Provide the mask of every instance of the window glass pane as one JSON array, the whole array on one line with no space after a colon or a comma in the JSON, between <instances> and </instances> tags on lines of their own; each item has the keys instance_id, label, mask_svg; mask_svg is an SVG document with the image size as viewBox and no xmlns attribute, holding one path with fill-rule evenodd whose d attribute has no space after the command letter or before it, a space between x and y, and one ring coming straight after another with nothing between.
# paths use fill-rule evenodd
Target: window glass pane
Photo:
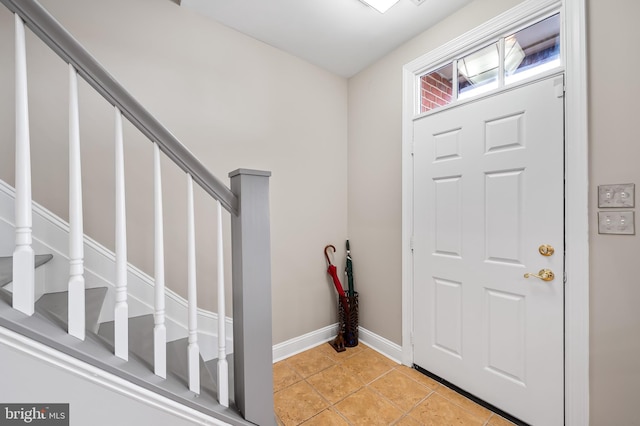
<instances>
[{"instance_id":1,"label":"window glass pane","mask_svg":"<svg viewBox=\"0 0 640 426\"><path fill-rule=\"evenodd\" d=\"M425 112L450 103L452 99L452 90L453 86L452 82L453 64L451 63L437 70L424 75L420 77L420 113Z\"/></svg>"},{"instance_id":2,"label":"window glass pane","mask_svg":"<svg viewBox=\"0 0 640 426\"><path fill-rule=\"evenodd\" d=\"M555 15L520 31L505 38L505 83L507 84L524 79L556 67L560 65L560 15Z\"/></svg>"},{"instance_id":3,"label":"window glass pane","mask_svg":"<svg viewBox=\"0 0 640 426\"><path fill-rule=\"evenodd\" d=\"M494 43L467 56L458 60L458 98L462 99L479 94L498 87L499 57L498 43Z\"/></svg>"}]
</instances>

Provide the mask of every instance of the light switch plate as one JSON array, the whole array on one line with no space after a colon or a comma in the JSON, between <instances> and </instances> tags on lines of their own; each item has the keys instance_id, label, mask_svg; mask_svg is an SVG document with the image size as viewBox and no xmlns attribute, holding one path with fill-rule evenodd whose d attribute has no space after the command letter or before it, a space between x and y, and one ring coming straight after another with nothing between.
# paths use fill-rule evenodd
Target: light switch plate
<instances>
[{"instance_id":1,"label":"light switch plate","mask_svg":"<svg viewBox=\"0 0 640 426\"><path fill-rule=\"evenodd\" d=\"M628 184L621 184L599 185L598 188L598 207L603 208L627 208L634 207L635 203L635 184L630 183Z\"/></svg>"},{"instance_id":2,"label":"light switch plate","mask_svg":"<svg viewBox=\"0 0 640 426\"><path fill-rule=\"evenodd\" d=\"M635 235L635 216L633 211L600 211L598 214L598 220L599 224L598 229L599 234Z\"/></svg>"}]
</instances>

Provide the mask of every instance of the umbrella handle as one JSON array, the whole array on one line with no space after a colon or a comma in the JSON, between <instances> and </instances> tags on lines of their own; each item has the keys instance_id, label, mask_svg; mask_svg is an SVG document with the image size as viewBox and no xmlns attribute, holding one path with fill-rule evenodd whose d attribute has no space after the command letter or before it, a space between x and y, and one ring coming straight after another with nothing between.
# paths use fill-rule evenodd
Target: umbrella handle
<instances>
[{"instance_id":1,"label":"umbrella handle","mask_svg":"<svg viewBox=\"0 0 640 426\"><path fill-rule=\"evenodd\" d=\"M336 250L335 246L331 245L327 245L324 249L324 254L328 265L331 265L331 261L328 254L327 253L327 249L330 248L332 249L335 254Z\"/></svg>"}]
</instances>

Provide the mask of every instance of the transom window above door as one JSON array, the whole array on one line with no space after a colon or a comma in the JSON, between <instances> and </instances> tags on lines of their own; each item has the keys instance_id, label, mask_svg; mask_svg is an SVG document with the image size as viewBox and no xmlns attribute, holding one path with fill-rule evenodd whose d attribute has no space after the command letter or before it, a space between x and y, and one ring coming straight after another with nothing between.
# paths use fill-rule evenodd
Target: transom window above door
<instances>
[{"instance_id":1,"label":"transom window above door","mask_svg":"<svg viewBox=\"0 0 640 426\"><path fill-rule=\"evenodd\" d=\"M499 88L525 80L557 68L561 65L560 46L560 15L556 14L518 31L504 36L495 41L461 57L455 58L437 69L428 71L419 77L419 113L424 113L454 103L458 100L468 99Z\"/></svg>"}]
</instances>

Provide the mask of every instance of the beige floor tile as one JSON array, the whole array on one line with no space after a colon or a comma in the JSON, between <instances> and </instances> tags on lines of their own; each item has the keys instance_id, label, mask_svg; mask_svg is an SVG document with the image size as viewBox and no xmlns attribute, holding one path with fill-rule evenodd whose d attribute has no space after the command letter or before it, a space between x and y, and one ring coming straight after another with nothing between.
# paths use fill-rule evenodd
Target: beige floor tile
<instances>
[{"instance_id":1,"label":"beige floor tile","mask_svg":"<svg viewBox=\"0 0 640 426\"><path fill-rule=\"evenodd\" d=\"M287 365L285 361L280 361L274 365L273 370L273 376L274 392L277 392L289 386L302 380L302 377Z\"/></svg>"},{"instance_id":2,"label":"beige floor tile","mask_svg":"<svg viewBox=\"0 0 640 426\"><path fill-rule=\"evenodd\" d=\"M367 388L363 388L335 405L335 408L350 422L354 425L373 426L379 425L386 426L393 424L396 420L400 419L403 414L400 410L384 398Z\"/></svg>"},{"instance_id":3,"label":"beige floor tile","mask_svg":"<svg viewBox=\"0 0 640 426\"><path fill-rule=\"evenodd\" d=\"M475 416L487 421L492 414L491 411L479 405L460 394L444 386L441 386L435 391L439 394L468 411Z\"/></svg>"},{"instance_id":4,"label":"beige floor tile","mask_svg":"<svg viewBox=\"0 0 640 426\"><path fill-rule=\"evenodd\" d=\"M304 378L306 378L336 364L337 363L318 350L311 349L307 351L303 352L285 360L288 366L294 370Z\"/></svg>"},{"instance_id":5,"label":"beige floor tile","mask_svg":"<svg viewBox=\"0 0 640 426\"><path fill-rule=\"evenodd\" d=\"M493 414L489 420L488 425L491 426L516 426L511 422L496 414Z\"/></svg>"},{"instance_id":6,"label":"beige floor tile","mask_svg":"<svg viewBox=\"0 0 640 426\"><path fill-rule=\"evenodd\" d=\"M399 407L406 413L431 393L431 389L417 382L394 369L385 375L371 383L369 387L377 391Z\"/></svg>"},{"instance_id":7,"label":"beige floor tile","mask_svg":"<svg viewBox=\"0 0 640 426\"><path fill-rule=\"evenodd\" d=\"M393 424L393 426L423 426L421 423L411 417L407 415L402 418L396 423Z\"/></svg>"},{"instance_id":8,"label":"beige floor tile","mask_svg":"<svg viewBox=\"0 0 640 426\"><path fill-rule=\"evenodd\" d=\"M327 409L303 423L303 426L349 426L349 423L341 416L332 409Z\"/></svg>"},{"instance_id":9,"label":"beige floor tile","mask_svg":"<svg viewBox=\"0 0 640 426\"><path fill-rule=\"evenodd\" d=\"M326 399L333 404L338 402L350 394L360 389L363 385L362 381L358 378L348 369L341 365L335 365L324 370L308 378L307 382Z\"/></svg>"},{"instance_id":10,"label":"beige floor tile","mask_svg":"<svg viewBox=\"0 0 640 426\"><path fill-rule=\"evenodd\" d=\"M421 403L410 412L409 416L416 420L421 424L427 426L481 426L485 424L485 420L479 418L436 393L434 393Z\"/></svg>"},{"instance_id":11,"label":"beige floor tile","mask_svg":"<svg viewBox=\"0 0 640 426\"><path fill-rule=\"evenodd\" d=\"M375 351L367 348L355 355L343 361L342 365L349 369L366 384L395 368L397 364Z\"/></svg>"},{"instance_id":12,"label":"beige floor tile","mask_svg":"<svg viewBox=\"0 0 640 426\"><path fill-rule=\"evenodd\" d=\"M301 381L286 388L274 394L274 405L276 413L285 426L292 426L301 424L304 421L314 416L329 406L326 400L321 397L308 383Z\"/></svg>"},{"instance_id":13,"label":"beige floor tile","mask_svg":"<svg viewBox=\"0 0 640 426\"><path fill-rule=\"evenodd\" d=\"M414 369L397 364L361 343L357 347L347 348L345 352L338 353L328 344L324 344L275 364L274 369L274 404L279 426L356 426L360 425L427 426L515 426L508 421Z\"/></svg>"},{"instance_id":14,"label":"beige floor tile","mask_svg":"<svg viewBox=\"0 0 640 426\"><path fill-rule=\"evenodd\" d=\"M440 385L438 382L429 377L415 369L402 365L396 366L396 370L402 373L424 385L428 387L433 390L437 389Z\"/></svg>"}]
</instances>

